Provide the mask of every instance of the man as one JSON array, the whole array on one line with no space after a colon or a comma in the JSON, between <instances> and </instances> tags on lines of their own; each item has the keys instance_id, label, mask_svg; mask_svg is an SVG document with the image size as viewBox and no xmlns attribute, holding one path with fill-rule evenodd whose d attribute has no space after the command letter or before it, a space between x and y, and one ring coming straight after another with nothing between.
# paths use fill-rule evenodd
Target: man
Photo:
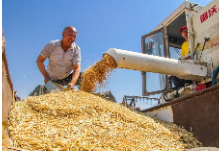
<instances>
[{"instance_id":1,"label":"man","mask_svg":"<svg viewBox=\"0 0 222 151\"><path fill-rule=\"evenodd\" d=\"M182 27L181 27L179 31L180 31L181 34L185 40L183 44L182 43L181 52L181 57L182 57L188 54L189 52L188 37L187 32L187 28L188 27L184 26Z\"/></svg>"},{"instance_id":2,"label":"man","mask_svg":"<svg viewBox=\"0 0 222 151\"><path fill-rule=\"evenodd\" d=\"M189 52L189 46L188 41L187 28L188 27L184 26L180 28L179 31L185 40L181 47L181 57L182 57L188 54ZM183 86L187 83L193 84L192 83L192 81L188 80L179 79L179 78L175 76L172 76L170 77L174 85L175 85L175 89L176 89Z\"/></svg>"},{"instance_id":3,"label":"man","mask_svg":"<svg viewBox=\"0 0 222 151\"><path fill-rule=\"evenodd\" d=\"M59 84L63 85L67 85L67 87L74 90L74 87L78 79L80 74L81 56L81 50L77 44L75 42L77 35L77 31L74 27L70 26L68 26L63 30L62 34L63 38L60 40L56 40L52 41L45 45L45 46L41 52L37 59L37 65L40 71L44 77L44 82L45 84L49 81L51 80ZM49 62L47 70L46 69L44 65L44 61L48 58Z\"/></svg>"}]
</instances>

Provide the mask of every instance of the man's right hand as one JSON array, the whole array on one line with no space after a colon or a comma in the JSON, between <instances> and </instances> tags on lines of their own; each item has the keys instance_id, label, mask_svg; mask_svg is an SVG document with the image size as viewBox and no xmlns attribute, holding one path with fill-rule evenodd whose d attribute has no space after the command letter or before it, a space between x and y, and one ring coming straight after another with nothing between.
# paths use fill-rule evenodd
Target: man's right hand
<instances>
[{"instance_id":1,"label":"man's right hand","mask_svg":"<svg viewBox=\"0 0 222 151\"><path fill-rule=\"evenodd\" d=\"M46 78L45 76L44 82L45 84L52 79L48 76Z\"/></svg>"},{"instance_id":2,"label":"man's right hand","mask_svg":"<svg viewBox=\"0 0 222 151\"><path fill-rule=\"evenodd\" d=\"M52 80L51 79L47 72L45 68L44 61L47 59L45 58L40 55L39 54L39 58L38 56L36 63L37 61L37 65L40 71L44 77L44 81L45 85L48 81Z\"/></svg>"}]
</instances>

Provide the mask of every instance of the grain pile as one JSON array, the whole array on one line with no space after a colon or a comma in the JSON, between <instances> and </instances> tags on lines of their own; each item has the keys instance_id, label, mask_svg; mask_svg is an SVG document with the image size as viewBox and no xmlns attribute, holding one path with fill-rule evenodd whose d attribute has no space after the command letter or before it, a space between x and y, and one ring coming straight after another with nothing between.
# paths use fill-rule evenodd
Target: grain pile
<instances>
[{"instance_id":1,"label":"grain pile","mask_svg":"<svg viewBox=\"0 0 222 151\"><path fill-rule=\"evenodd\" d=\"M110 55L106 54L104 54L104 55L101 60L101 61L96 62L94 65L84 72L83 77L83 78L80 89L85 91L88 92L97 91L95 90L105 86L106 83L112 70L117 66L116 62Z\"/></svg>"},{"instance_id":2,"label":"grain pile","mask_svg":"<svg viewBox=\"0 0 222 151\"><path fill-rule=\"evenodd\" d=\"M19 147L30 150L37 150L41 149L46 150L101 150L107 151L110 150L163 150L184 150L188 148L196 147L200 146L200 142L195 139L191 133L171 123L156 120L133 111L116 103L105 100L98 96L81 90L77 91L70 90L47 94L40 96L35 96L29 97L21 101L15 103L10 114L10 137L15 147Z\"/></svg>"}]
</instances>

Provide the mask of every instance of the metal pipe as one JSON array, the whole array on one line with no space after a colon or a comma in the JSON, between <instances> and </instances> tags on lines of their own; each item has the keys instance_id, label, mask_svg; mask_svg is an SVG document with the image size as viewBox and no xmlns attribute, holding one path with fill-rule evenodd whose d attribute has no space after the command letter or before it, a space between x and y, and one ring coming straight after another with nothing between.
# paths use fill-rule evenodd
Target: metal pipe
<instances>
[{"instance_id":1,"label":"metal pipe","mask_svg":"<svg viewBox=\"0 0 222 151\"><path fill-rule=\"evenodd\" d=\"M130 51L113 48L111 48L105 53L110 55L115 59L118 68L122 68L136 70L147 72L161 73L162 74L173 75L183 79L192 80L198 80L201 78L206 77L207 73L207 67L205 63L198 63L192 60L178 60L166 58L145 54Z\"/></svg>"}]
</instances>

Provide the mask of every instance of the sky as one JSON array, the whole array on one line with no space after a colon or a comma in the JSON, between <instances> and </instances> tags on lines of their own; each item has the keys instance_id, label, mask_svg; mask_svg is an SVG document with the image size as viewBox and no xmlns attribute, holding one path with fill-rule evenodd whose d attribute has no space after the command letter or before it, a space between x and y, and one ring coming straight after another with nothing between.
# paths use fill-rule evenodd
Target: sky
<instances>
[{"instance_id":1,"label":"sky","mask_svg":"<svg viewBox=\"0 0 222 151\"><path fill-rule=\"evenodd\" d=\"M150 32L161 22L185 1L183 0L108 0L83 0L81 1L73 0L2 0L2 27L6 42L6 53L8 61L10 75L13 83L13 88L22 99L27 97L39 84L44 84L44 79L37 66L36 60L44 46L50 41L62 38L62 31L67 26L74 26L78 32L76 42L81 49L81 72L83 72L88 68L101 59L102 55L110 48L117 48L141 53L141 36ZM122 102L124 95L133 95L142 96L142 76L140 71L121 69L115 69L112 74L108 83L104 91L109 90L113 93L118 103ZM211 0L192 0L192 2L197 3L202 6L209 4ZM141 108L146 108L147 103L138 103Z\"/></svg>"}]
</instances>

